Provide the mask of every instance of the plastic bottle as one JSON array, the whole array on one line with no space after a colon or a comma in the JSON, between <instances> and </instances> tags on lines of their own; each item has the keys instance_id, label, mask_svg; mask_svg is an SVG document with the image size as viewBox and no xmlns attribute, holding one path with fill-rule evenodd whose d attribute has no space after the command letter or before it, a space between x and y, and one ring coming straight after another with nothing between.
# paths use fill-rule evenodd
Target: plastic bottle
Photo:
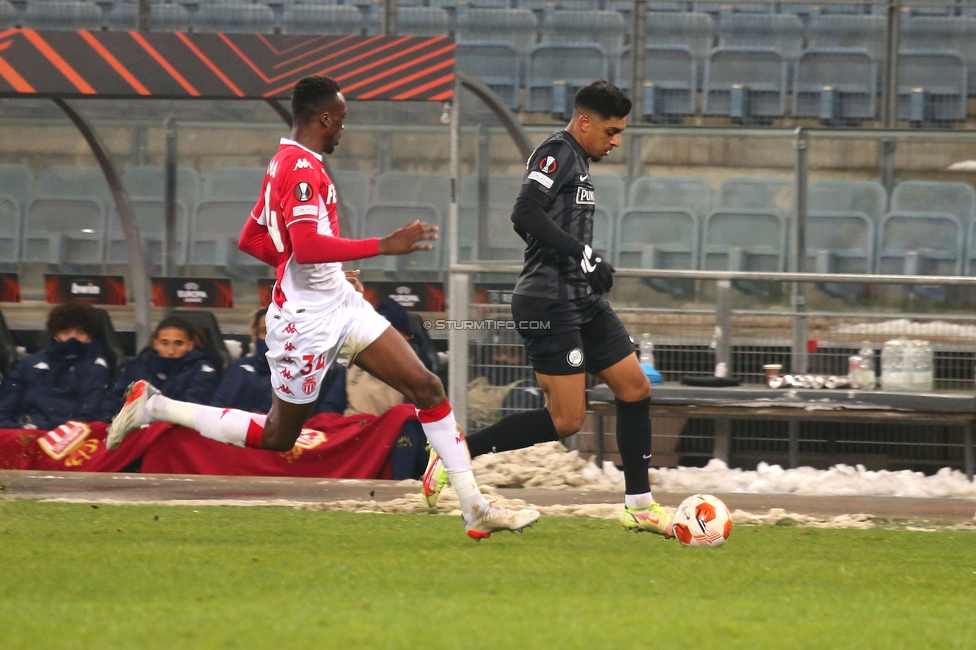
<instances>
[{"instance_id":1,"label":"plastic bottle","mask_svg":"<svg viewBox=\"0 0 976 650\"><path fill-rule=\"evenodd\" d=\"M930 341L914 341L914 362L912 366L912 389L921 392L931 392L934 388L934 376L933 353L932 347Z\"/></svg>"},{"instance_id":2,"label":"plastic bottle","mask_svg":"<svg viewBox=\"0 0 976 650\"><path fill-rule=\"evenodd\" d=\"M906 362L907 343L903 338L886 341L882 350L882 388L887 391L902 391L910 389L909 383L910 375Z\"/></svg>"},{"instance_id":3,"label":"plastic bottle","mask_svg":"<svg viewBox=\"0 0 976 650\"><path fill-rule=\"evenodd\" d=\"M663 379L661 373L655 369L654 349L650 334L643 333L639 345L639 359L642 369L649 379L652 385L658 385L662 383Z\"/></svg>"},{"instance_id":4,"label":"plastic bottle","mask_svg":"<svg viewBox=\"0 0 976 650\"><path fill-rule=\"evenodd\" d=\"M874 351L869 341L864 341L857 355L861 360L861 371L859 385L860 389L867 390L872 390L876 388L877 382L875 367L875 356Z\"/></svg>"}]
</instances>

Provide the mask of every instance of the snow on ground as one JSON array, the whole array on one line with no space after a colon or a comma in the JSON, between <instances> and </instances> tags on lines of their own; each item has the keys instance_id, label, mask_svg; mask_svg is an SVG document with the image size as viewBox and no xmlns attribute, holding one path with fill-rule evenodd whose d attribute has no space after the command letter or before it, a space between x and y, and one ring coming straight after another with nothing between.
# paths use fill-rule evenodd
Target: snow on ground
<instances>
[{"instance_id":1,"label":"snow on ground","mask_svg":"<svg viewBox=\"0 0 976 650\"><path fill-rule=\"evenodd\" d=\"M658 468L649 470L653 488L671 492L783 494L838 496L879 496L949 498L976 498L976 483L971 483L961 471L944 468L930 476L910 471L867 470L862 466L837 465L826 470L804 467L793 469L762 463L754 470L730 469L723 461L712 459L705 468ZM475 472L480 484L498 487L541 487L559 489L573 488L620 491L623 487L623 473L607 461L602 469L575 451L568 451L559 443L547 443L526 449L482 456L473 461Z\"/></svg>"}]
</instances>

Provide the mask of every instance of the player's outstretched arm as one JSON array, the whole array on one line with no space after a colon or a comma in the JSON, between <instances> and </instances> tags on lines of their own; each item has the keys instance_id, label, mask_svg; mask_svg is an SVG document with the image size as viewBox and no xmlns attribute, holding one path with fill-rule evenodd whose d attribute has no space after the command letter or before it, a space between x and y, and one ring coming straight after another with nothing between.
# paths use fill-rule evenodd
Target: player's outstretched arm
<instances>
[{"instance_id":1,"label":"player's outstretched arm","mask_svg":"<svg viewBox=\"0 0 976 650\"><path fill-rule=\"evenodd\" d=\"M239 249L248 254L273 267L278 265L280 254L276 249L266 226L261 225L251 216L242 230L238 243Z\"/></svg>"},{"instance_id":2,"label":"player's outstretched arm","mask_svg":"<svg viewBox=\"0 0 976 650\"><path fill-rule=\"evenodd\" d=\"M417 220L412 223L402 227L386 237L380 238L378 243L380 255L402 255L417 251L432 250L432 244L424 244L423 242L436 240L438 227Z\"/></svg>"}]
</instances>

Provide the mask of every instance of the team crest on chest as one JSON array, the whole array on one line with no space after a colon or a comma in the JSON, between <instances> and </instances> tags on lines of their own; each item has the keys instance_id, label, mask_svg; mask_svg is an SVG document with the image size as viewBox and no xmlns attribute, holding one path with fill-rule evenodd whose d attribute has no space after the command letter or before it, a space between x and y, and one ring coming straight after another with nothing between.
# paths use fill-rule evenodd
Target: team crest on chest
<instances>
[{"instance_id":1,"label":"team crest on chest","mask_svg":"<svg viewBox=\"0 0 976 650\"><path fill-rule=\"evenodd\" d=\"M295 186L294 193L295 199L302 202L307 202L313 197L314 193L310 184L306 182L300 182Z\"/></svg>"}]
</instances>

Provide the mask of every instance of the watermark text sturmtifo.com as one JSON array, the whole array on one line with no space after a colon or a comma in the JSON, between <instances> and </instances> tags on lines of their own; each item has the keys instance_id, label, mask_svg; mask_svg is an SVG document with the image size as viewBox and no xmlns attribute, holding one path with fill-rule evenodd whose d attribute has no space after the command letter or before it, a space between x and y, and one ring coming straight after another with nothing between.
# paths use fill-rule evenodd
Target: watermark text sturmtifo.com
<instances>
[{"instance_id":1,"label":"watermark text sturmtifo.com","mask_svg":"<svg viewBox=\"0 0 976 650\"><path fill-rule=\"evenodd\" d=\"M507 320L495 320L489 319L477 321L473 320L447 320L439 319L434 321L424 320L423 325L426 330L497 330L501 329L508 330L548 330L552 327L550 321L525 320L521 321Z\"/></svg>"}]
</instances>

